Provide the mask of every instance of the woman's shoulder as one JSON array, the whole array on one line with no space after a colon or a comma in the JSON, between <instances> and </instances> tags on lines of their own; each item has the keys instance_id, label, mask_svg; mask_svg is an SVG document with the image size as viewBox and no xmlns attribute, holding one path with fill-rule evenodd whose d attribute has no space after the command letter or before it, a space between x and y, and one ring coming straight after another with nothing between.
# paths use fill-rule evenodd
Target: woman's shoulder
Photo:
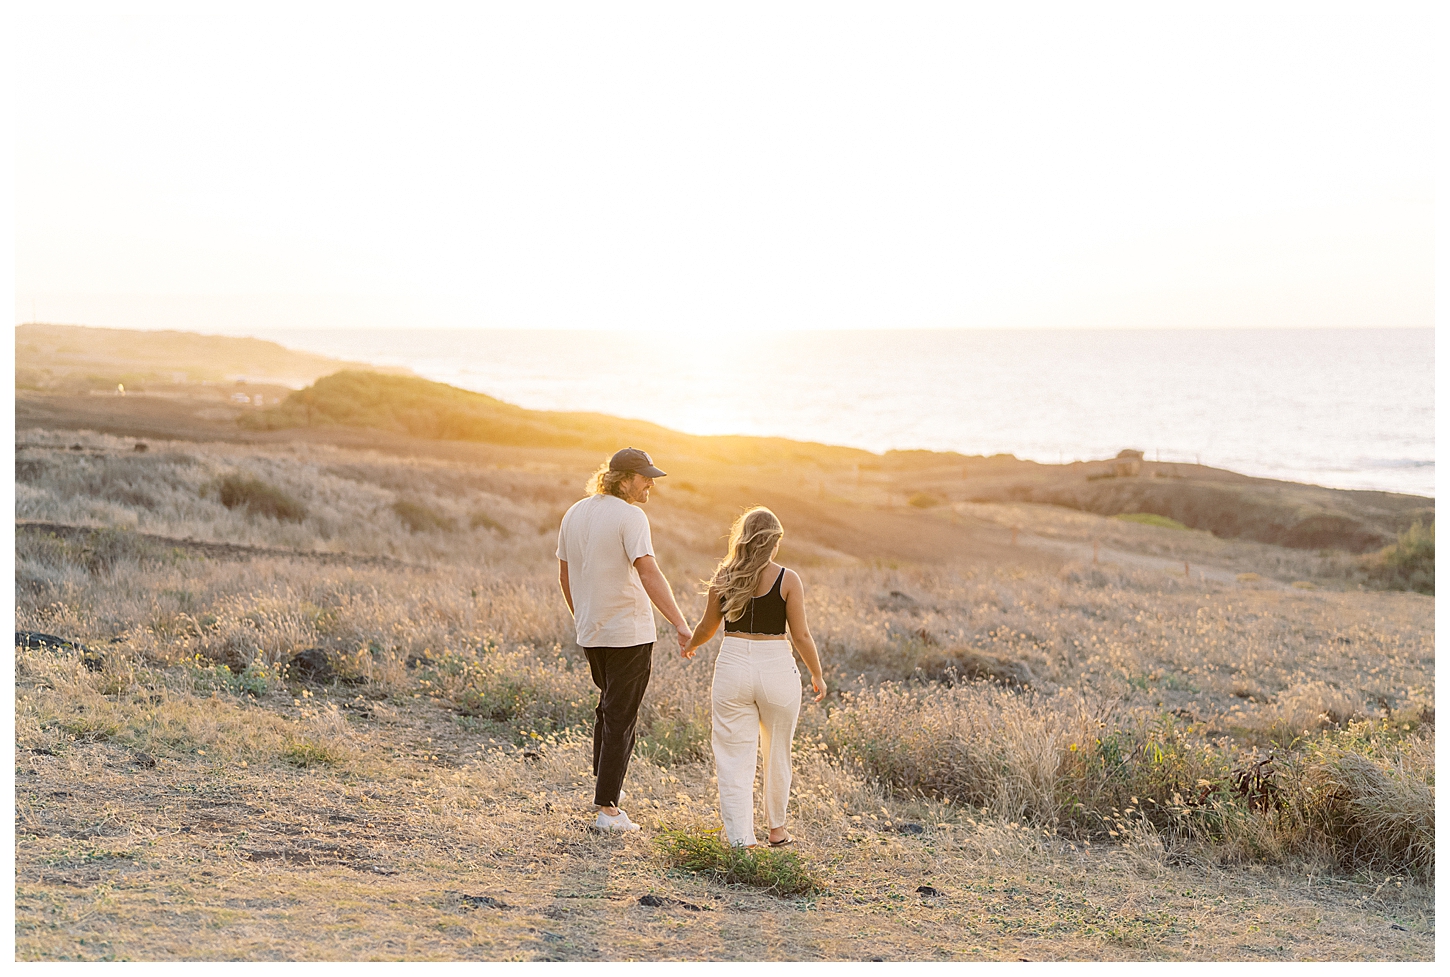
<instances>
[{"instance_id":1,"label":"woman's shoulder","mask_svg":"<svg viewBox=\"0 0 1450 977\"><path fill-rule=\"evenodd\" d=\"M780 575L781 579L780 585L783 593L788 589L803 588L803 581L797 572L790 568L782 566Z\"/></svg>"}]
</instances>

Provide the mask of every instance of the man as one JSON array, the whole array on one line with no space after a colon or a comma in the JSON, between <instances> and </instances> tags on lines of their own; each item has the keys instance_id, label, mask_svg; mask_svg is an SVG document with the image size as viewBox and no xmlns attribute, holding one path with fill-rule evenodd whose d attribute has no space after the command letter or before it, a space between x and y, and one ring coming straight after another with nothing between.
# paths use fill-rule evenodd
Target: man
<instances>
[{"instance_id":1,"label":"man","mask_svg":"<svg viewBox=\"0 0 1450 977\"><path fill-rule=\"evenodd\" d=\"M576 624L576 640L586 654L594 683L600 690L593 739L593 769L596 780L597 829L616 831L640 830L617 805L635 739L636 718L650 676L655 627L651 602L674 627L681 650L689 643L692 633L654 556L648 519L640 507L646 503L655 478L666 476L644 451L630 447L619 451L589 479L589 496L573 505L562 520L557 551L560 587Z\"/></svg>"}]
</instances>

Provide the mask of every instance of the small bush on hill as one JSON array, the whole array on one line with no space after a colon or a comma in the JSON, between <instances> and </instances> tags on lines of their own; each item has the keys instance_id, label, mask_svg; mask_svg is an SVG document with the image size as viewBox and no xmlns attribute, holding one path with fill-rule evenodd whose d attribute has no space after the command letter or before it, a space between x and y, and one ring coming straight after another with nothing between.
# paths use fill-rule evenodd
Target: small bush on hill
<instances>
[{"instance_id":1,"label":"small bush on hill","mask_svg":"<svg viewBox=\"0 0 1450 977\"><path fill-rule=\"evenodd\" d=\"M398 500L392 504L391 509L411 532L438 531L452 531L455 527L453 520L422 503L408 500Z\"/></svg>"},{"instance_id":2,"label":"small bush on hill","mask_svg":"<svg viewBox=\"0 0 1450 977\"><path fill-rule=\"evenodd\" d=\"M282 521L300 522L307 516L306 509L301 503L284 492L257 479L238 475L228 475L217 485L220 502L228 509L243 508L252 515L266 516Z\"/></svg>"},{"instance_id":3,"label":"small bush on hill","mask_svg":"<svg viewBox=\"0 0 1450 977\"><path fill-rule=\"evenodd\" d=\"M476 512L471 515L469 524L471 529L485 528L498 533L504 537L510 535L506 527L486 513L482 512Z\"/></svg>"},{"instance_id":4,"label":"small bush on hill","mask_svg":"<svg viewBox=\"0 0 1450 977\"><path fill-rule=\"evenodd\" d=\"M1408 529L1398 534L1397 542L1381 551L1379 566L1373 568L1372 574L1392 589L1412 590L1430 595L1434 595L1434 523L1427 527L1417 521Z\"/></svg>"},{"instance_id":5,"label":"small bush on hill","mask_svg":"<svg viewBox=\"0 0 1450 977\"><path fill-rule=\"evenodd\" d=\"M914 507L926 509L936 507L942 505L943 501L940 497L930 493L924 492L912 494L908 500L909 504Z\"/></svg>"}]
</instances>

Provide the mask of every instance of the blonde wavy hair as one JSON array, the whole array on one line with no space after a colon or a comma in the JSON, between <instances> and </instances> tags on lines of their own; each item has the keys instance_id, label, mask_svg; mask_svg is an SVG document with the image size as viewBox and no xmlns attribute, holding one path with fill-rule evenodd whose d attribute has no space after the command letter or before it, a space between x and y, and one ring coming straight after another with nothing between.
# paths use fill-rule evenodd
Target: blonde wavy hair
<instances>
[{"instance_id":1,"label":"blonde wavy hair","mask_svg":"<svg viewBox=\"0 0 1450 977\"><path fill-rule=\"evenodd\" d=\"M586 492L591 495L609 494L623 499L622 485L635 473L630 471L619 471L610 469L607 460L591 475L585 486Z\"/></svg>"},{"instance_id":2,"label":"blonde wavy hair","mask_svg":"<svg viewBox=\"0 0 1450 977\"><path fill-rule=\"evenodd\" d=\"M783 538L784 530L777 516L768 508L761 506L746 511L732 524L726 556L717 567L709 583L718 592L725 621L739 619L759 584L761 574L769 562L776 544Z\"/></svg>"}]
</instances>

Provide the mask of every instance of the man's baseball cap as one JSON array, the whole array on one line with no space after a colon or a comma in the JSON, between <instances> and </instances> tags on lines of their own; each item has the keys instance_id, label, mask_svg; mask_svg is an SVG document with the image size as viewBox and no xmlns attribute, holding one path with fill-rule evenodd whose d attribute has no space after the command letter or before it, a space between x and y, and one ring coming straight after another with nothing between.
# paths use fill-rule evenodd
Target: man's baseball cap
<instances>
[{"instance_id":1,"label":"man's baseball cap","mask_svg":"<svg viewBox=\"0 0 1450 977\"><path fill-rule=\"evenodd\" d=\"M646 452L632 447L627 447L615 453L610 460L609 465L610 470L619 471L627 471L654 478L666 476L665 472L653 466L652 460Z\"/></svg>"}]
</instances>

